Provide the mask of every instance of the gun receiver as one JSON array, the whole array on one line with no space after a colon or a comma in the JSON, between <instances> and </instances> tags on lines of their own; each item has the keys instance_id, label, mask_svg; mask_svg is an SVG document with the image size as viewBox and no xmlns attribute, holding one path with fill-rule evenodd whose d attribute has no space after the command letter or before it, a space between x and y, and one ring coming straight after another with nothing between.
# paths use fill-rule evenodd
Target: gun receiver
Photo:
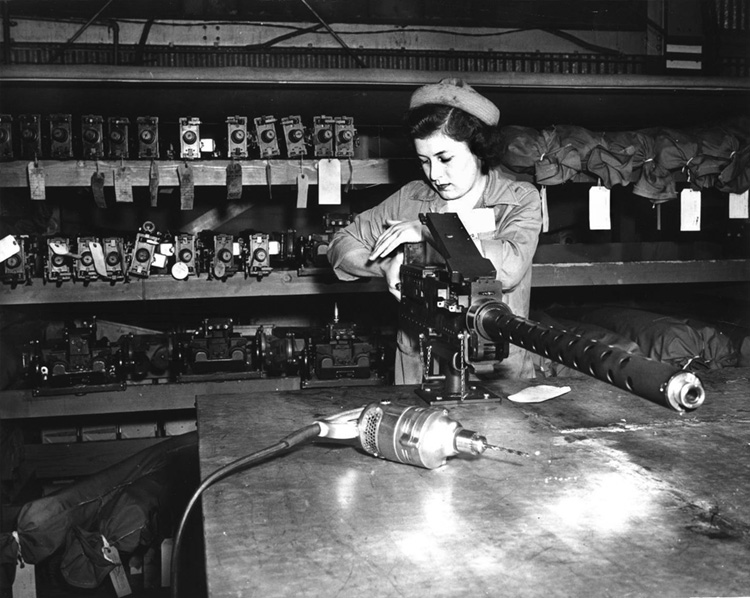
<instances>
[{"instance_id":1,"label":"gun receiver","mask_svg":"<svg viewBox=\"0 0 750 598\"><path fill-rule=\"evenodd\" d=\"M482 256L456 214L428 214L419 216L430 232L431 242L409 244L405 250L405 260L401 270L400 322L403 329L420 338L420 352L424 367L423 382L418 394L431 403L463 402L498 398L468 380L470 370L480 371L493 361L501 361L508 356L509 342L679 412L695 409L703 403L705 394L701 381L694 375L669 364L634 354L556 326L545 325L514 315L502 301L502 285L496 278L496 270L490 261Z\"/></svg>"}]
</instances>

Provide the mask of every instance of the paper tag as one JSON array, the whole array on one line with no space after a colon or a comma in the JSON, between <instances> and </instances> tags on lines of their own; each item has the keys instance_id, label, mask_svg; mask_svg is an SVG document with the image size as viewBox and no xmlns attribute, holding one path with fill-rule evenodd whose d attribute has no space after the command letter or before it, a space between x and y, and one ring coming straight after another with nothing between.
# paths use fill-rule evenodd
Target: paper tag
<instances>
[{"instance_id":1,"label":"paper tag","mask_svg":"<svg viewBox=\"0 0 750 598\"><path fill-rule=\"evenodd\" d=\"M116 203L133 203L133 198L132 183L131 176L132 172L129 167L124 166L114 170L114 186Z\"/></svg>"},{"instance_id":2,"label":"paper tag","mask_svg":"<svg viewBox=\"0 0 750 598\"><path fill-rule=\"evenodd\" d=\"M13 235L8 235L0 240L0 264L6 260L10 257L20 252L20 246L19 244Z\"/></svg>"},{"instance_id":3,"label":"paper tag","mask_svg":"<svg viewBox=\"0 0 750 598\"><path fill-rule=\"evenodd\" d=\"M171 569L173 545L173 539L167 538L161 543L161 587L169 587L171 584Z\"/></svg>"},{"instance_id":4,"label":"paper tag","mask_svg":"<svg viewBox=\"0 0 750 598\"><path fill-rule=\"evenodd\" d=\"M31 200L46 200L46 195L45 178L44 169L33 162L30 162L27 168L28 172L30 196Z\"/></svg>"},{"instance_id":5,"label":"paper tag","mask_svg":"<svg viewBox=\"0 0 750 598\"><path fill-rule=\"evenodd\" d=\"M542 215L542 232L549 232L549 216L547 200L547 195L546 186L542 186L540 192Z\"/></svg>"},{"instance_id":6,"label":"paper tag","mask_svg":"<svg viewBox=\"0 0 750 598\"><path fill-rule=\"evenodd\" d=\"M35 574L35 566L27 563L24 563L16 568L15 576L12 587L12 594L14 598L37 598L37 594Z\"/></svg>"},{"instance_id":7,"label":"paper tag","mask_svg":"<svg viewBox=\"0 0 750 598\"><path fill-rule=\"evenodd\" d=\"M567 386L561 387L557 387L546 385L539 385L535 386L530 386L512 395L507 396L509 401L520 403L537 403L549 400L570 392L571 388Z\"/></svg>"},{"instance_id":8,"label":"paper tag","mask_svg":"<svg viewBox=\"0 0 750 598\"><path fill-rule=\"evenodd\" d=\"M105 174L99 171L92 173L91 180L91 189L96 205L101 208L107 208L104 192Z\"/></svg>"},{"instance_id":9,"label":"paper tag","mask_svg":"<svg viewBox=\"0 0 750 598\"><path fill-rule=\"evenodd\" d=\"M296 178L297 190L297 198L296 207L299 209L307 208L308 195L309 181L309 177L303 173L299 173Z\"/></svg>"},{"instance_id":10,"label":"paper tag","mask_svg":"<svg viewBox=\"0 0 750 598\"><path fill-rule=\"evenodd\" d=\"M158 247L158 251L162 254L166 256L173 256L175 252L175 248L173 243L168 242L164 243L160 243Z\"/></svg>"},{"instance_id":11,"label":"paper tag","mask_svg":"<svg viewBox=\"0 0 750 598\"><path fill-rule=\"evenodd\" d=\"M749 191L747 190L741 194L729 193L729 219L746 219L750 218L750 212L748 199L749 195Z\"/></svg>"},{"instance_id":12,"label":"paper tag","mask_svg":"<svg viewBox=\"0 0 750 598\"><path fill-rule=\"evenodd\" d=\"M690 189L683 189L680 195L681 206L680 223L680 231L700 231L701 227L701 192Z\"/></svg>"},{"instance_id":13,"label":"paper tag","mask_svg":"<svg viewBox=\"0 0 750 598\"><path fill-rule=\"evenodd\" d=\"M71 255L67 244L63 243L59 241L49 241L49 247L55 255L60 255L64 256Z\"/></svg>"},{"instance_id":14,"label":"paper tag","mask_svg":"<svg viewBox=\"0 0 750 598\"><path fill-rule=\"evenodd\" d=\"M458 213L460 219L470 236L475 237L482 233L493 232L496 228L494 212L493 208L479 208L477 209L463 210Z\"/></svg>"},{"instance_id":15,"label":"paper tag","mask_svg":"<svg viewBox=\"0 0 750 598\"><path fill-rule=\"evenodd\" d=\"M241 199L242 193L242 167L240 163L232 161L228 165L226 169L227 200L237 200Z\"/></svg>"},{"instance_id":16,"label":"paper tag","mask_svg":"<svg viewBox=\"0 0 750 598\"><path fill-rule=\"evenodd\" d=\"M610 189L599 185L590 187L589 192L589 224L590 230L611 230L610 204Z\"/></svg>"},{"instance_id":17,"label":"paper tag","mask_svg":"<svg viewBox=\"0 0 750 598\"><path fill-rule=\"evenodd\" d=\"M103 251L103 246L98 241L89 241L89 249L91 253L96 271L100 276L107 277L108 275L106 267L106 263Z\"/></svg>"},{"instance_id":18,"label":"paper tag","mask_svg":"<svg viewBox=\"0 0 750 598\"><path fill-rule=\"evenodd\" d=\"M109 576L118 598L130 595L132 591L118 552L115 546L107 544L105 539L105 543L102 548L102 552L105 559L116 566L110 572Z\"/></svg>"},{"instance_id":19,"label":"paper tag","mask_svg":"<svg viewBox=\"0 0 750 598\"><path fill-rule=\"evenodd\" d=\"M150 203L151 207L157 207L158 200L159 180L159 171L157 162L152 160L149 173L149 183Z\"/></svg>"},{"instance_id":20,"label":"paper tag","mask_svg":"<svg viewBox=\"0 0 750 598\"><path fill-rule=\"evenodd\" d=\"M191 168L188 164L184 163L177 167L180 186L181 210L192 210L194 203L194 187L193 172Z\"/></svg>"},{"instance_id":21,"label":"paper tag","mask_svg":"<svg viewBox=\"0 0 750 598\"><path fill-rule=\"evenodd\" d=\"M319 196L319 205L341 205L341 162L337 159L324 159L319 161L318 166Z\"/></svg>"},{"instance_id":22,"label":"paper tag","mask_svg":"<svg viewBox=\"0 0 750 598\"><path fill-rule=\"evenodd\" d=\"M157 268L165 268L167 260L167 256L160 253L154 253L152 263L152 267Z\"/></svg>"}]
</instances>

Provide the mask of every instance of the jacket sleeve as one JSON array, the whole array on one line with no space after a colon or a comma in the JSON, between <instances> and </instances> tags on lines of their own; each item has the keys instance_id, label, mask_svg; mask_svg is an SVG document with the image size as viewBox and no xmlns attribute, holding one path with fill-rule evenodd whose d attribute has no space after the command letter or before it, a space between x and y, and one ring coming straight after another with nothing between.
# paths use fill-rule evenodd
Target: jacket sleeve
<instances>
[{"instance_id":1,"label":"jacket sleeve","mask_svg":"<svg viewBox=\"0 0 750 598\"><path fill-rule=\"evenodd\" d=\"M336 232L328 248L327 257L335 273L340 280L348 281L363 277L378 277L383 275L380 262L371 262L368 258L376 242L385 229L387 220L402 220L411 216L406 213L404 198L409 194L409 184L376 206L356 216L353 222L346 227Z\"/></svg>"},{"instance_id":2,"label":"jacket sleeve","mask_svg":"<svg viewBox=\"0 0 750 598\"><path fill-rule=\"evenodd\" d=\"M506 291L511 291L520 284L532 264L532 259L537 246L542 224L541 201L538 191L531 185L517 184L516 190L520 196L518 205L506 205L504 217L498 218L494 239L482 240L482 246L485 256L493 262L498 272L497 276Z\"/></svg>"}]
</instances>

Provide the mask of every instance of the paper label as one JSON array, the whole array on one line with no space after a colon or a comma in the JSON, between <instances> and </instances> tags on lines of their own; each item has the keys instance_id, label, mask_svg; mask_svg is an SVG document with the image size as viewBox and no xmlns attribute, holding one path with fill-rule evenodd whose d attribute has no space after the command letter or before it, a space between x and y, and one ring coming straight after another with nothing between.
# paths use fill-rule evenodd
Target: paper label
<instances>
[{"instance_id":1,"label":"paper label","mask_svg":"<svg viewBox=\"0 0 750 598\"><path fill-rule=\"evenodd\" d=\"M296 178L297 190L297 198L296 207L299 209L307 208L308 195L309 181L309 177L303 173L299 173Z\"/></svg>"},{"instance_id":2,"label":"paper label","mask_svg":"<svg viewBox=\"0 0 750 598\"><path fill-rule=\"evenodd\" d=\"M93 259L95 270L100 276L107 277L106 263L103 251L103 246L98 241L90 241L88 244Z\"/></svg>"},{"instance_id":3,"label":"paper label","mask_svg":"<svg viewBox=\"0 0 750 598\"><path fill-rule=\"evenodd\" d=\"M131 176L131 169L128 167L122 167L114 170L114 186L116 203L132 203L133 201L132 183Z\"/></svg>"},{"instance_id":4,"label":"paper label","mask_svg":"<svg viewBox=\"0 0 750 598\"><path fill-rule=\"evenodd\" d=\"M690 189L684 189L680 195L681 208L680 223L680 231L701 231L701 192Z\"/></svg>"},{"instance_id":5,"label":"paper label","mask_svg":"<svg viewBox=\"0 0 750 598\"><path fill-rule=\"evenodd\" d=\"M570 392L571 388L569 386L557 387L546 385L538 385L536 386L530 386L514 394L508 396L508 400L518 403L537 403L549 400Z\"/></svg>"},{"instance_id":6,"label":"paper label","mask_svg":"<svg viewBox=\"0 0 750 598\"><path fill-rule=\"evenodd\" d=\"M458 213L460 219L470 236L475 237L483 233L494 232L496 227L494 212L493 208L479 208L477 209L463 210Z\"/></svg>"},{"instance_id":7,"label":"paper label","mask_svg":"<svg viewBox=\"0 0 750 598\"><path fill-rule=\"evenodd\" d=\"M46 195L45 178L44 169L40 166L35 165L34 162L30 162L27 168L28 172L30 196L32 200L46 200Z\"/></svg>"},{"instance_id":8,"label":"paper label","mask_svg":"<svg viewBox=\"0 0 750 598\"><path fill-rule=\"evenodd\" d=\"M63 243L59 241L52 241L48 244L51 251L57 255L63 255L61 256L71 255L67 244Z\"/></svg>"},{"instance_id":9,"label":"paper label","mask_svg":"<svg viewBox=\"0 0 750 598\"><path fill-rule=\"evenodd\" d=\"M234 241L232 244L232 253L234 257L240 256L242 252L241 250L241 246L239 242Z\"/></svg>"},{"instance_id":10,"label":"paper label","mask_svg":"<svg viewBox=\"0 0 750 598\"><path fill-rule=\"evenodd\" d=\"M10 257L20 252L20 246L19 244L13 235L9 235L0 240L0 264L6 260Z\"/></svg>"},{"instance_id":11,"label":"paper label","mask_svg":"<svg viewBox=\"0 0 750 598\"><path fill-rule=\"evenodd\" d=\"M26 563L17 567L12 587L12 594L14 598L37 598L37 594L35 574L35 566Z\"/></svg>"},{"instance_id":12,"label":"paper label","mask_svg":"<svg viewBox=\"0 0 750 598\"><path fill-rule=\"evenodd\" d=\"M175 252L175 248L173 243L160 243L159 246L158 251L162 254L166 256L173 256Z\"/></svg>"},{"instance_id":13,"label":"paper label","mask_svg":"<svg viewBox=\"0 0 750 598\"><path fill-rule=\"evenodd\" d=\"M104 191L105 176L103 172L96 172L92 173L91 180L91 189L96 205L101 208L107 208Z\"/></svg>"},{"instance_id":14,"label":"paper label","mask_svg":"<svg viewBox=\"0 0 750 598\"><path fill-rule=\"evenodd\" d=\"M319 161L318 166L319 192L319 205L341 205L341 162L337 159L324 159Z\"/></svg>"},{"instance_id":15,"label":"paper label","mask_svg":"<svg viewBox=\"0 0 750 598\"><path fill-rule=\"evenodd\" d=\"M193 210L195 192L194 187L193 171L188 164L184 163L179 165L177 169L180 186L181 210Z\"/></svg>"},{"instance_id":16,"label":"paper label","mask_svg":"<svg viewBox=\"0 0 750 598\"><path fill-rule=\"evenodd\" d=\"M750 211L748 197L749 199L749 191L747 190L741 194L729 193L729 219L746 219L750 218Z\"/></svg>"},{"instance_id":17,"label":"paper label","mask_svg":"<svg viewBox=\"0 0 750 598\"><path fill-rule=\"evenodd\" d=\"M159 253L154 253L152 263L152 267L157 268L165 268L167 261L167 256L163 254Z\"/></svg>"},{"instance_id":18,"label":"paper label","mask_svg":"<svg viewBox=\"0 0 750 598\"><path fill-rule=\"evenodd\" d=\"M240 163L234 161L227 165L226 172L227 200L232 201L241 199L242 193L242 167Z\"/></svg>"},{"instance_id":19,"label":"paper label","mask_svg":"<svg viewBox=\"0 0 750 598\"><path fill-rule=\"evenodd\" d=\"M111 570L109 575L118 598L133 594L119 555L117 548L111 545L107 544L105 539L105 543L101 550L105 559L116 566Z\"/></svg>"},{"instance_id":20,"label":"paper label","mask_svg":"<svg viewBox=\"0 0 750 598\"><path fill-rule=\"evenodd\" d=\"M161 583L162 587L169 587L171 584L171 568L173 544L173 539L167 538L161 543Z\"/></svg>"},{"instance_id":21,"label":"paper label","mask_svg":"<svg viewBox=\"0 0 750 598\"><path fill-rule=\"evenodd\" d=\"M590 230L611 230L610 204L610 190L603 186L592 186L589 190L589 224Z\"/></svg>"},{"instance_id":22,"label":"paper label","mask_svg":"<svg viewBox=\"0 0 750 598\"><path fill-rule=\"evenodd\" d=\"M549 232L549 216L547 200L547 195L546 186L542 186L540 192L542 215L542 232Z\"/></svg>"},{"instance_id":23,"label":"paper label","mask_svg":"<svg viewBox=\"0 0 750 598\"><path fill-rule=\"evenodd\" d=\"M157 207L158 201L159 179L159 171L157 162L152 160L149 172L149 183L150 203L151 207Z\"/></svg>"}]
</instances>

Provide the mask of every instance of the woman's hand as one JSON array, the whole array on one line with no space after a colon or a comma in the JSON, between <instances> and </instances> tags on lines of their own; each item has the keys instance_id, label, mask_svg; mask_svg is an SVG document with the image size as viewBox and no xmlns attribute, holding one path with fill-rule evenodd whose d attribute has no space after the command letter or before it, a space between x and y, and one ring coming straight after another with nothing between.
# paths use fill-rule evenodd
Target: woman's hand
<instances>
[{"instance_id":1,"label":"woman's hand","mask_svg":"<svg viewBox=\"0 0 750 598\"><path fill-rule=\"evenodd\" d=\"M403 251L399 250L393 256L383 260L383 271L384 277L387 283L389 292L398 300L400 301L401 297L401 293L400 289L401 285L400 276L400 268L404 261L404 255Z\"/></svg>"},{"instance_id":2,"label":"woman's hand","mask_svg":"<svg viewBox=\"0 0 750 598\"><path fill-rule=\"evenodd\" d=\"M389 254L405 243L419 242L423 240L423 224L418 220L408 221L390 220L386 220L388 227L381 235L378 239L369 257L371 261L387 256Z\"/></svg>"}]
</instances>

